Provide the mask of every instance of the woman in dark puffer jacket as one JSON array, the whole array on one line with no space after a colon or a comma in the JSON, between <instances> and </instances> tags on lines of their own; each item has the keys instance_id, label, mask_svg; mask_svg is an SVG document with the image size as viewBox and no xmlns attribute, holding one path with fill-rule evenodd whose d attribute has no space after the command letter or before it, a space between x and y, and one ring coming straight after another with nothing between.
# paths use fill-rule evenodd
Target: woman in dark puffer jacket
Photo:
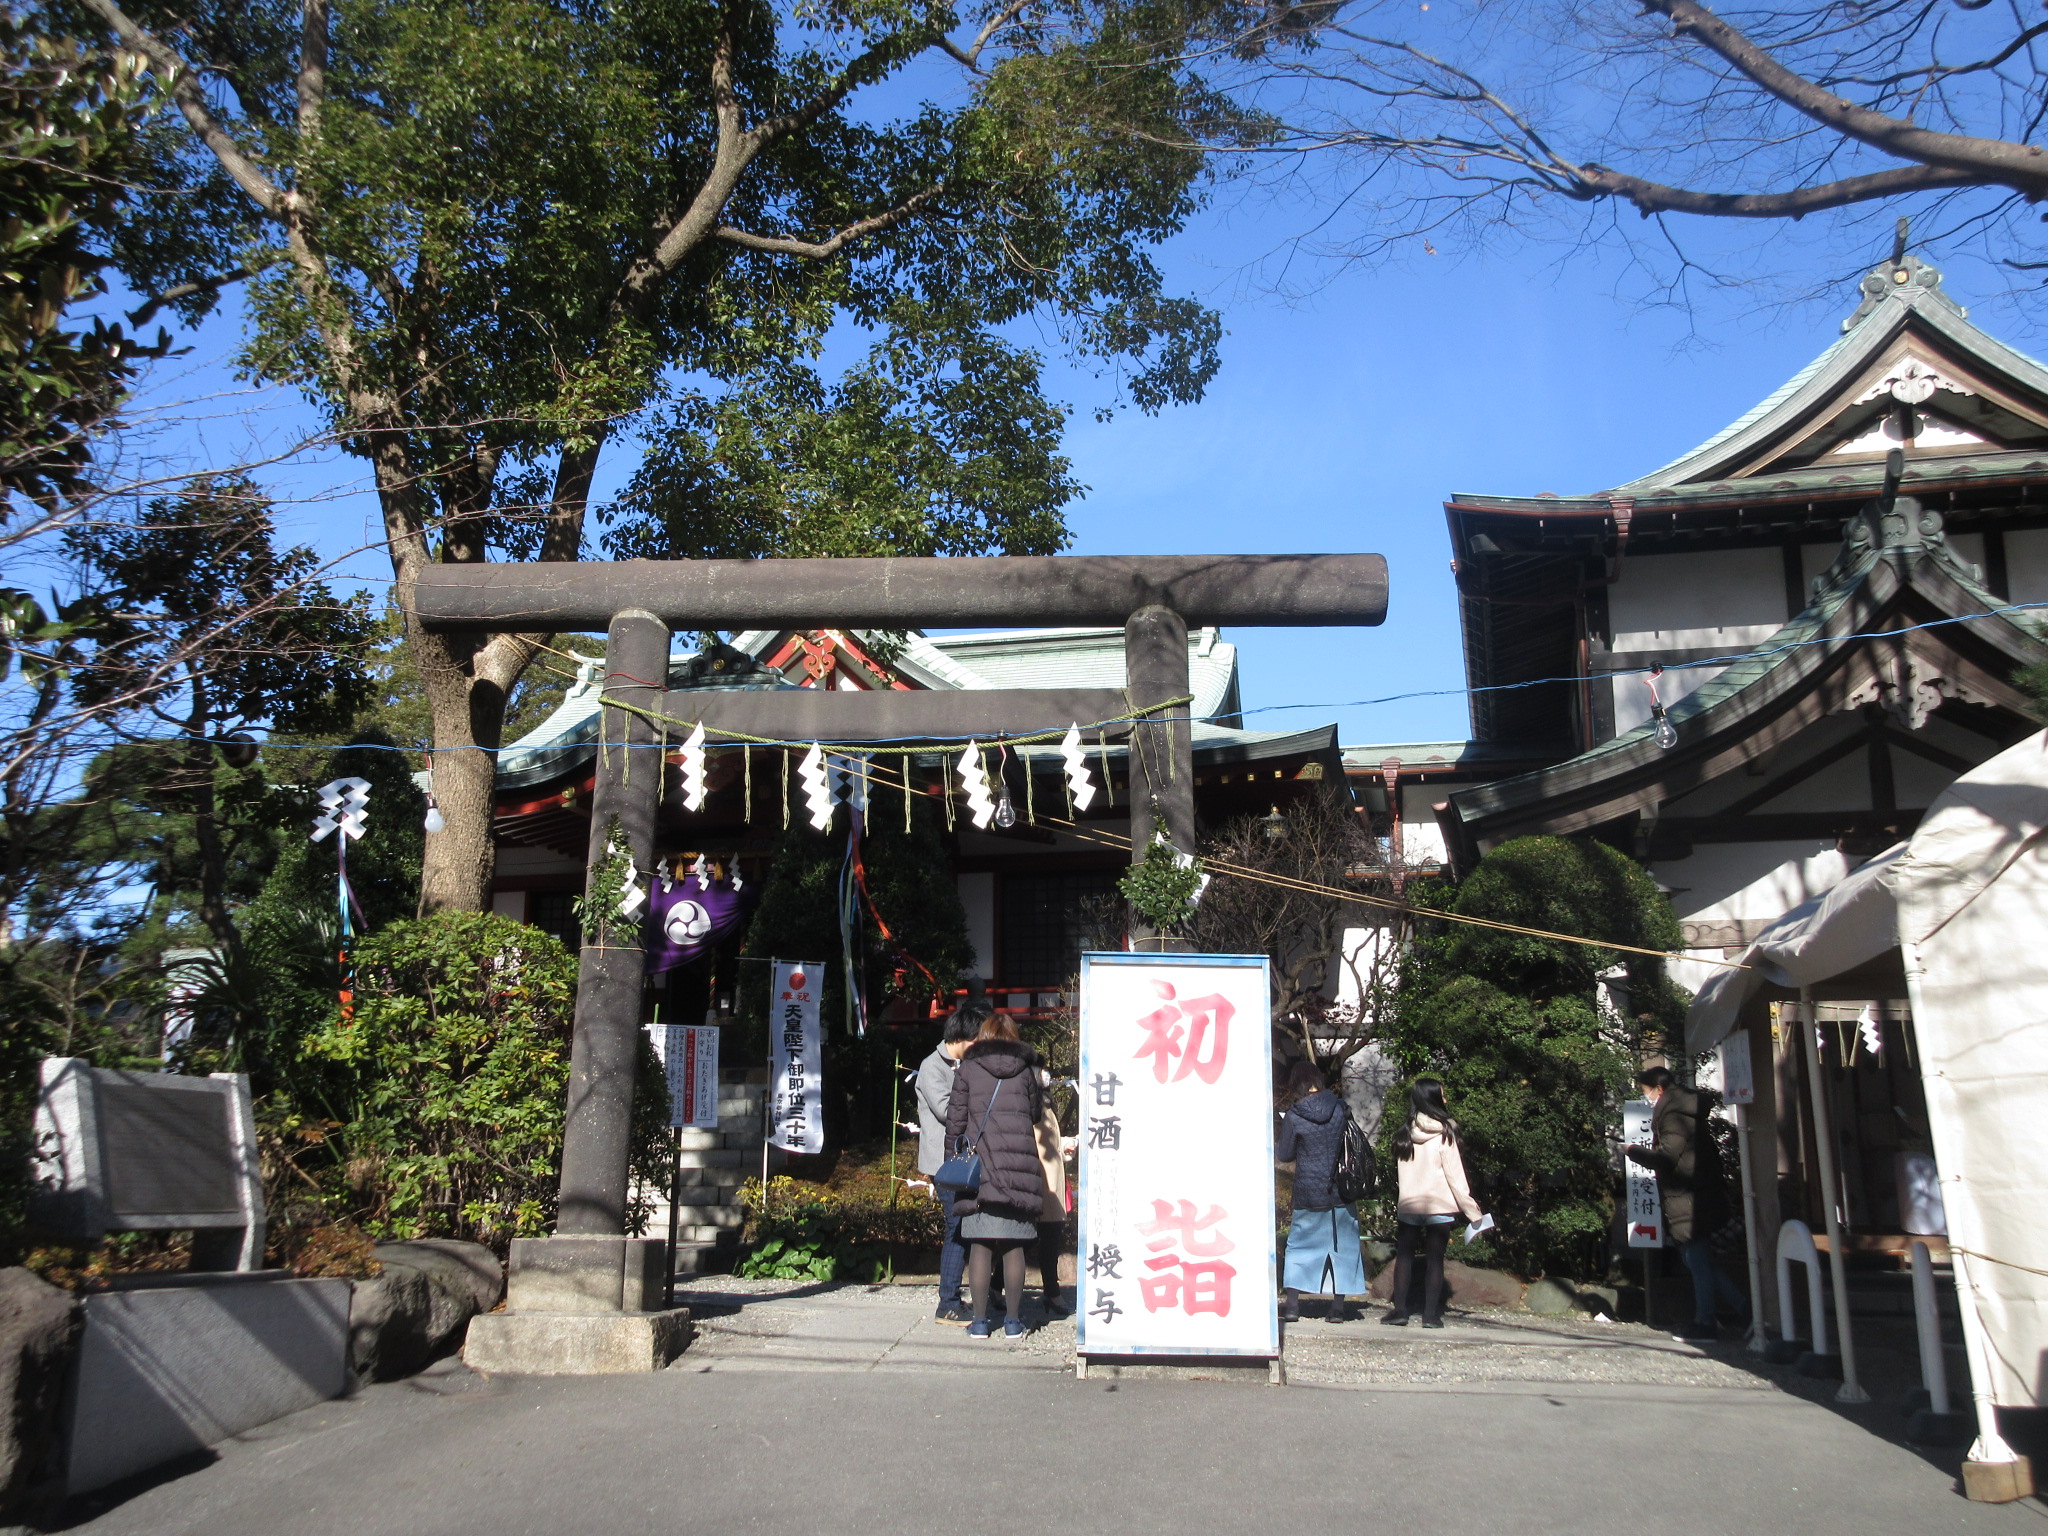
<instances>
[{"instance_id":1,"label":"woman in dark puffer jacket","mask_svg":"<svg viewBox=\"0 0 2048 1536\"><path fill-rule=\"evenodd\" d=\"M1367 1293L1357 1220L1353 1209L1339 1199L1334 1182L1350 1111L1340 1096L1325 1087L1321 1073L1311 1061L1295 1061L1286 1085L1294 1100L1283 1119L1275 1148L1278 1161L1295 1163L1292 1216L1286 1243L1280 1321L1298 1323L1301 1292L1332 1294L1328 1320L1339 1324L1352 1319L1347 1297Z\"/></svg>"},{"instance_id":2,"label":"woman in dark puffer jacket","mask_svg":"<svg viewBox=\"0 0 2048 1536\"><path fill-rule=\"evenodd\" d=\"M969 1337L989 1338L988 1306L995 1254L1003 1254L1006 1338L1021 1338L1026 1245L1036 1239L1047 1186L1038 1153L1037 1124L1043 1109L1043 1095L1032 1051L1020 1041L1015 1024L1003 1014L991 1014L962 1057L954 1080L947 1127L949 1149L977 1149L983 1166L977 1193L956 1197L955 1210L962 1214L961 1236L969 1245L969 1277L973 1314Z\"/></svg>"}]
</instances>

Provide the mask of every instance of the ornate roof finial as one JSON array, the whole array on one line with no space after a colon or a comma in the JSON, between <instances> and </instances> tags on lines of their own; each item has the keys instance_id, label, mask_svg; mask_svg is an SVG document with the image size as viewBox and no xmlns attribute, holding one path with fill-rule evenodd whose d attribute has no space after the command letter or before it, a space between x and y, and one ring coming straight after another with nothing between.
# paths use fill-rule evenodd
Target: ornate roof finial
<instances>
[{"instance_id":1,"label":"ornate roof finial","mask_svg":"<svg viewBox=\"0 0 2048 1536\"><path fill-rule=\"evenodd\" d=\"M1841 324L1843 333L1851 331L1879 307L1887 297L1897 297L1911 304L1932 298L1953 309L1961 316L1968 312L1940 291L1942 276L1939 269L1908 253L1911 220L1901 216L1897 221L1892 249L1888 260L1876 267L1861 280L1859 289L1863 297L1856 311Z\"/></svg>"},{"instance_id":2,"label":"ornate roof finial","mask_svg":"<svg viewBox=\"0 0 2048 1536\"><path fill-rule=\"evenodd\" d=\"M1857 286L1865 298L1840 325L1844 335L1862 325L1886 299L1899 299L1916 306L1931 301L1944 304L1963 316L1971 312L1942 292L1942 270L1907 252L1907 237L1911 231L1910 219L1901 219L1892 233L1892 255L1869 271Z\"/></svg>"}]
</instances>

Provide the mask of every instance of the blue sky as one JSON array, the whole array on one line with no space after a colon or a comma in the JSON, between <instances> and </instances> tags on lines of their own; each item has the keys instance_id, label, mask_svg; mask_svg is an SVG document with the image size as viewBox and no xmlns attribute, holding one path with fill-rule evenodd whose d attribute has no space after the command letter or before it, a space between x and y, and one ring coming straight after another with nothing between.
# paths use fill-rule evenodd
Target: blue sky
<instances>
[{"instance_id":1,"label":"blue sky","mask_svg":"<svg viewBox=\"0 0 2048 1536\"><path fill-rule=\"evenodd\" d=\"M1615 257L1543 246L1491 258L1421 257L1392 268L1292 266L1315 285L1307 297L1281 298L1256 262L1299 226L1300 210L1222 201L1161 253L1174 284L1224 311L1224 367L1202 403L1149 417L1126 411L1098 424L1091 409L1114 393L1111 383L1062 367L1051 371L1052 390L1076 407L1066 446L1089 493L1068 509L1075 553L1378 551L1390 560L1391 606L1385 626L1369 630L1237 630L1249 726L1284 730L1335 721L1346 744L1463 738L1466 703L1454 694L1367 707L1352 701L1461 687L1462 668L1441 501L1454 491L1581 493L1620 483L1675 456L1740 414L1827 345L1856 299L1848 282L1801 308L1769 307L1753 291L1708 291L1687 311L1643 307L1626 295L1636 285ZM201 423L152 443L150 467L164 473L276 450L313 422L305 408L283 392L224 393ZM267 476L289 509L290 532L332 556L375 542L375 510L354 463L335 455L284 464ZM236 390L223 367L239 325L232 307L192 338L193 354L168 368L160 387L169 395ZM1776 244L1767 252L1795 277L1863 271L1884 253ZM374 548L344 567L370 584L387 572ZM2024 345L2009 319L1983 314L1987 326ZM630 460L615 450L603 479L616 485ZM1954 272L1950 290L1970 304L1966 274Z\"/></svg>"}]
</instances>

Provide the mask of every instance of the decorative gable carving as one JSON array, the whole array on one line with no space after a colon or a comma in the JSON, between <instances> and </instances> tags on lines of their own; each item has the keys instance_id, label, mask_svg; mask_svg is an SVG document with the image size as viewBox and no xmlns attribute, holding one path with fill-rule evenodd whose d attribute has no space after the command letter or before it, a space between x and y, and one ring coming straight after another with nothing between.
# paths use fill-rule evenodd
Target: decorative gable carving
<instances>
[{"instance_id":1,"label":"decorative gable carving","mask_svg":"<svg viewBox=\"0 0 2048 1536\"><path fill-rule=\"evenodd\" d=\"M1975 390L1957 381L1917 356L1908 355L1899 360L1877 381L1855 399L1854 404L1861 405L1887 395L1903 404L1916 405L1930 399L1938 388L1966 396L1975 396Z\"/></svg>"},{"instance_id":2,"label":"decorative gable carving","mask_svg":"<svg viewBox=\"0 0 2048 1536\"><path fill-rule=\"evenodd\" d=\"M1918 413L1918 429L1912 440L1914 448L1989 447L1998 446L1979 434L1957 424L1927 413ZM1882 454L1901 444L1894 418L1888 415L1870 421L1861 431L1846 437L1828 451L1829 456Z\"/></svg>"}]
</instances>

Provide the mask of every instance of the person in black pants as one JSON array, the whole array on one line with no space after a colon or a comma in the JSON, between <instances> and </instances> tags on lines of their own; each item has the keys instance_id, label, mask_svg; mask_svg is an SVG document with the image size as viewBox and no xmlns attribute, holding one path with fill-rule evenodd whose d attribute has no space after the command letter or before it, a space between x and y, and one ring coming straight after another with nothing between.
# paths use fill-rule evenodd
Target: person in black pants
<instances>
[{"instance_id":1,"label":"person in black pants","mask_svg":"<svg viewBox=\"0 0 2048 1536\"><path fill-rule=\"evenodd\" d=\"M998 1012L989 1016L962 1056L951 1094L947 1127L949 1148L978 1152L982 1167L979 1190L957 1196L953 1208L962 1216L961 1235L969 1244L968 1273L973 1312L969 1338L990 1338L988 1310L995 1257L1002 1255L1006 1337L1016 1339L1025 1333L1021 1318L1027 1245L1037 1240L1048 1187L1038 1151L1037 1126L1045 1100L1033 1052L1020 1041L1014 1022Z\"/></svg>"},{"instance_id":2,"label":"person in black pants","mask_svg":"<svg viewBox=\"0 0 2048 1536\"><path fill-rule=\"evenodd\" d=\"M1407 1323L1413 1260L1418 1247L1423 1248L1425 1268L1424 1328L1443 1328L1444 1257L1451 1229L1461 1215L1468 1221L1477 1221L1482 1214L1471 1196L1458 1145L1458 1125L1448 1112L1440 1080L1422 1077L1411 1086L1410 1116L1394 1137L1399 1189L1392 1310L1380 1321L1398 1327Z\"/></svg>"}]
</instances>

